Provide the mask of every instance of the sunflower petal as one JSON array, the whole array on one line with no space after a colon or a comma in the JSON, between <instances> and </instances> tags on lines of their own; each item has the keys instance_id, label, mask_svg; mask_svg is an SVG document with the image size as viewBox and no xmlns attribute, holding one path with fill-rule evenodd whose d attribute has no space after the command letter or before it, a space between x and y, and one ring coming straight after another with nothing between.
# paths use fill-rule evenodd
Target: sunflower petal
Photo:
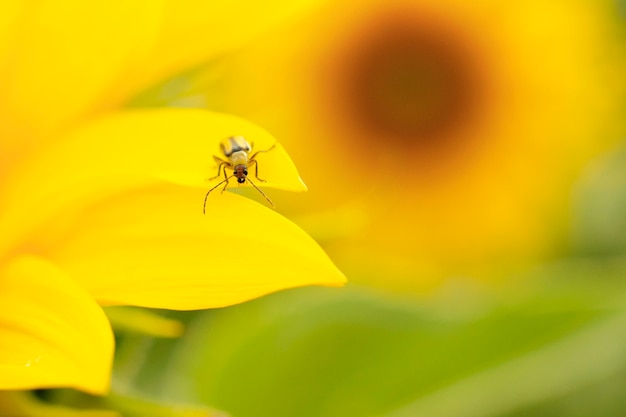
<instances>
[{"instance_id":1,"label":"sunflower petal","mask_svg":"<svg viewBox=\"0 0 626 417\"><path fill-rule=\"evenodd\" d=\"M104 393L108 390L114 343L111 329L103 312L86 292L54 266L39 258L24 257L15 261L0 273L0 341L0 389L24 389L62 387L71 387L97 394Z\"/></svg>"},{"instance_id":2,"label":"sunflower petal","mask_svg":"<svg viewBox=\"0 0 626 417\"><path fill-rule=\"evenodd\" d=\"M3 232L3 240L0 244L7 244L27 232L22 227L33 227L60 211L68 212L94 198L141 184L165 181L207 189L211 184L205 180L217 174L218 166L211 156L219 154L219 142L229 136L242 134L260 151L276 145L271 151L258 155L259 175L268 181L262 185L290 190L306 190L293 163L284 150L268 132L237 117L203 110L181 109L134 110L98 120L41 149L12 173L13 177L8 179L4 188L5 196L4 217L0 211L0 228ZM19 203L10 207L9 202Z\"/></svg>"},{"instance_id":3,"label":"sunflower petal","mask_svg":"<svg viewBox=\"0 0 626 417\"><path fill-rule=\"evenodd\" d=\"M179 0L165 2L162 12L158 35L153 46L143 59L134 63L119 81L117 88L109 90L108 100L115 103L157 82L168 78L180 72L199 65L214 57L242 46L262 33L296 18L312 9L324 1L316 0L303 0L295 1L273 0L261 2L251 2L247 0L237 0L226 2L212 2L204 0Z\"/></svg>"},{"instance_id":4,"label":"sunflower petal","mask_svg":"<svg viewBox=\"0 0 626 417\"><path fill-rule=\"evenodd\" d=\"M75 118L94 106L97 98L105 92L130 62L144 56L157 36L159 18L162 12L159 2L130 1L114 1L103 3L82 2L73 0L35 2L23 7L20 14L14 17L18 22L5 50L8 55L5 59L9 64L3 75L3 93L0 102L0 111L5 117L4 123L18 123L13 128L18 132L35 130L35 134L49 132Z\"/></svg>"},{"instance_id":5,"label":"sunflower petal","mask_svg":"<svg viewBox=\"0 0 626 417\"><path fill-rule=\"evenodd\" d=\"M161 185L120 195L71 217L75 224L65 236L61 236L46 249L53 259L86 287L101 304L110 305L126 304L150 307L186 310L227 306L282 289L310 285L342 286L346 279L316 243L301 229L274 211L249 199L230 193L210 195L205 216L202 212L203 191L169 185Z\"/></svg>"},{"instance_id":6,"label":"sunflower petal","mask_svg":"<svg viewBox=\"0 0 626 417\"><path fill-rule=\"evenodd\" d=\"M6 29L0 29L0 63L7 63L6 67L1 67L3 93L0 99L0 111L5 117L3 122L14 125L4 127L10 130L7 141L14 137L18 145L24 132L36 130L35 134L50 132L90 112L117 105L151 84L242 44L247 40L307 8L317 1L280 2L281 8L264 2L258 4L245 1L211 2L200 0L166 1L127 1L117 0L99 3L70 0L45 0L29 4L2 7L5 17L0 20Z\"/></svg>"}]
</instances>

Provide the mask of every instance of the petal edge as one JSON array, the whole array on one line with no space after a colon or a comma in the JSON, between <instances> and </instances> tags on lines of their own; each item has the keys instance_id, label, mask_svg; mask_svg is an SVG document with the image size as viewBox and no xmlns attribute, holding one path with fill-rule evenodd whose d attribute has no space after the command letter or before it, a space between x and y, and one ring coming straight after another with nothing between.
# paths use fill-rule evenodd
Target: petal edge
<instances>
[{"instance_id":1,"label":"petal edge","mask_svg":"<svg viewBox=\"0 0 626 417\"><path fill-rule=\"evenodd\" d=\"M0 376L0 389L28 389L62 387L70 387L101 395L108 391L114 345L112 332L103 311L86 292L57 267L42 259L28 256L17 259L1 272L0 311Z\"/></svg>"}]
</instances>

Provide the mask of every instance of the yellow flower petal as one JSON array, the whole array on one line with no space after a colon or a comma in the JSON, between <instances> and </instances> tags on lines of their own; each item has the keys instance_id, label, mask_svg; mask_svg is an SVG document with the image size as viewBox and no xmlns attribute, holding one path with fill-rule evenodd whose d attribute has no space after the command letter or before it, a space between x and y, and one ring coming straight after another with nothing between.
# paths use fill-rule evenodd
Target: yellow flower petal
<instances>
[{"instance_id":1,"label":"yellow flower petal","mask_svg":"<svg viewBox=\"0 0 626 417\"><path fill-rule=\"evenodd\" d=\"M38 258L24 257L15 261L0 273L0 341L0 389L21 389L71 387L98 394L108 391L111 364L114 345L112 332L103 312L86 292L54 266Z\"/></svg>"},{"instance_id":2,"label":"yellow flower petal","mask_svg":"<svg viewBox=\"0 0 626 417\"><path fill-rule=\"evenodd\" d=\"M15 140L14 145L20 145L25 135L47 133L91 112L118 105L129 97L153 83L240 45L257 34L306 9L316 1L281 2L279 8L267 3L233 2L212 2L201 0L167 1L129 1L117 0L99 3L70 0L50 0L27 4L3 6L4 17L0 18L4 29L0 29L0 64L7 64L0 70L2 91L0 98L0 113L4 115L3 128L10 132L6 140Z\"/></svg>"},{"instance_id":3,"label":"yellow flower petal","mask_svg":"<svg viewBox=\"0 0 626 417\"><path fill-rule=\"evenodd\" d=\"M12 1L0 2L0 75L5 75L1 72L6 68L8 63L9 51L15 46L13 41L15 37L14 32L18 25L18 17L22 11L24 5L22 2Z\"/></svg>"},{"instance_id":4,"label":"yellow flower petal","mask_svg":"<svg viewBox=\"0 0 626 417\"><path fill-rule=\"evenodd\" d=\"M177 73L198 65L226 51L240 47L250 40L269 29L291 20L305 13L322 1L316 0L303 0L293 1L273 0L261 2L251 2L247 0L220 2L201 0L178 0L166 2L162 13L158 37L148 55L125 75L118 88L109 92L110 100L115 102L156 82L172 76Z\"/></svg>"},{"instance_id":5,"label":"yellow flower petal","mask_svg":"<svg viewBox=\"0 0 626 417\"><path fill-rule=\"evenodd\" d=\"M125 1L114 1L103 3L83 2L72 0L58 1L40 1L24 7L10 41L13 47L7 49L9 66L4 70L3 90L0 107L6 123L10 122L17 124L13 128L19 132L24 129L38 133L45 133L81 114L94 105L96 100L121 74L123 68L146 54L157 35L157 23L161 13L160 2Z\"/></svg>"},{"instance_id":6,"label":"yellow flower petal","mask_svg":"<svg viewBox=\"0 0 626 417\"><path fill-rule=\"evenodd\" d=\"M282 289L310 285L343 285L345 278L316 243L300 228L264 205L231 193L217 194L209 199L206 216L202 214L203 191L170 185L161 185L116 196L90 209L58 221L66 225L65 232L52 240L33 243L86 287L101 304L128 304L149 307L186 310L219 307L237 303Z\"/></svg>"},{"instance_id":7,"label":"yellow flower petal","mask_svg":"<svg viewBox=\"0 0 626 417\"><path fill-rule=\"evenodd\" d=\"M217 174L217 165L211 156L219 154L219 142L231 135L243 135L259 150L267 149L276 144L274 149L259 156L259 175L268 181L262 185L296 191L306 189L288 155L272 136L259 127L236 117L202 110L181 109L136 110L114 115L97 121L53 143L49 143L13 172L1 192L5 192L4 201L18 204L0 209L0 229L4 232L0 245L8 245L28 232L25 227L35 228L38 224L60 211L66 212L76 205L81 205L106 194L138 185L165 180L183 185L197 186L207 190L211 184L205 180Z\"/></svg>"}]
</instances>

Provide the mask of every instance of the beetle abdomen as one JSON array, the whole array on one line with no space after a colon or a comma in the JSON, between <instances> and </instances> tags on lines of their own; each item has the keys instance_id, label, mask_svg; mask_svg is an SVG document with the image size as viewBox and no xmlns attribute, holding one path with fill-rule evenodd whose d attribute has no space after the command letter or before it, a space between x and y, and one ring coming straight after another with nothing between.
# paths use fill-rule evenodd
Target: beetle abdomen
<instances>
[{"instance_id":1,"label":"beetle abdomen","mask_svg":"<svg viewBox=\"0 0 626 417\"><path fill-rule=\"evenodd\" d=\"M228 138L221 143L221 147L223 152L226 157L231 157L234 153L242 151L246 152L250 152L252 146L246 141L244 137L240 136L233 136Z\"/></svg>"}]
</instances>

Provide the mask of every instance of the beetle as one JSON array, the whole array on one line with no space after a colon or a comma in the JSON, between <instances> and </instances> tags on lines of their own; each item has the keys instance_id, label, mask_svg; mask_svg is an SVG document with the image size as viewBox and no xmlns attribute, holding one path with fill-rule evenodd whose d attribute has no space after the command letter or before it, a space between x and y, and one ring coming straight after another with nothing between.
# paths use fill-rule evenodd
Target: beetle
<instances>
[{"instance_id":1,"label":"beetle","mask_svg":"<svg viewBox=\"0 0 626 417\"><path fill-rule=\"evenodd\" d=\"M235 177L240 185L246 182L248 182L267 200L272 207L276 206L261 189L248 178L248 167L254 165L255 169L255 178L261 182L267 182L258 177L258 163L256 159L258 154L270 151L275 148L276 144L267 149L257 151L249 155L252 150L252 145L242 136L231 136L221 142L220 147L223 154L227 159L223 159L217 156L213 156L214 160L218 163L218 174L208 180L212 180L219 177L222 171L225 179L216 185L207 192L204 200L203 213L206 214L206 204L209 194L223 183L224 185L222 192L227 188L230 178ZM227 169L233 170L233 174L227 175Z\"/></svg>"}]
</instances>

